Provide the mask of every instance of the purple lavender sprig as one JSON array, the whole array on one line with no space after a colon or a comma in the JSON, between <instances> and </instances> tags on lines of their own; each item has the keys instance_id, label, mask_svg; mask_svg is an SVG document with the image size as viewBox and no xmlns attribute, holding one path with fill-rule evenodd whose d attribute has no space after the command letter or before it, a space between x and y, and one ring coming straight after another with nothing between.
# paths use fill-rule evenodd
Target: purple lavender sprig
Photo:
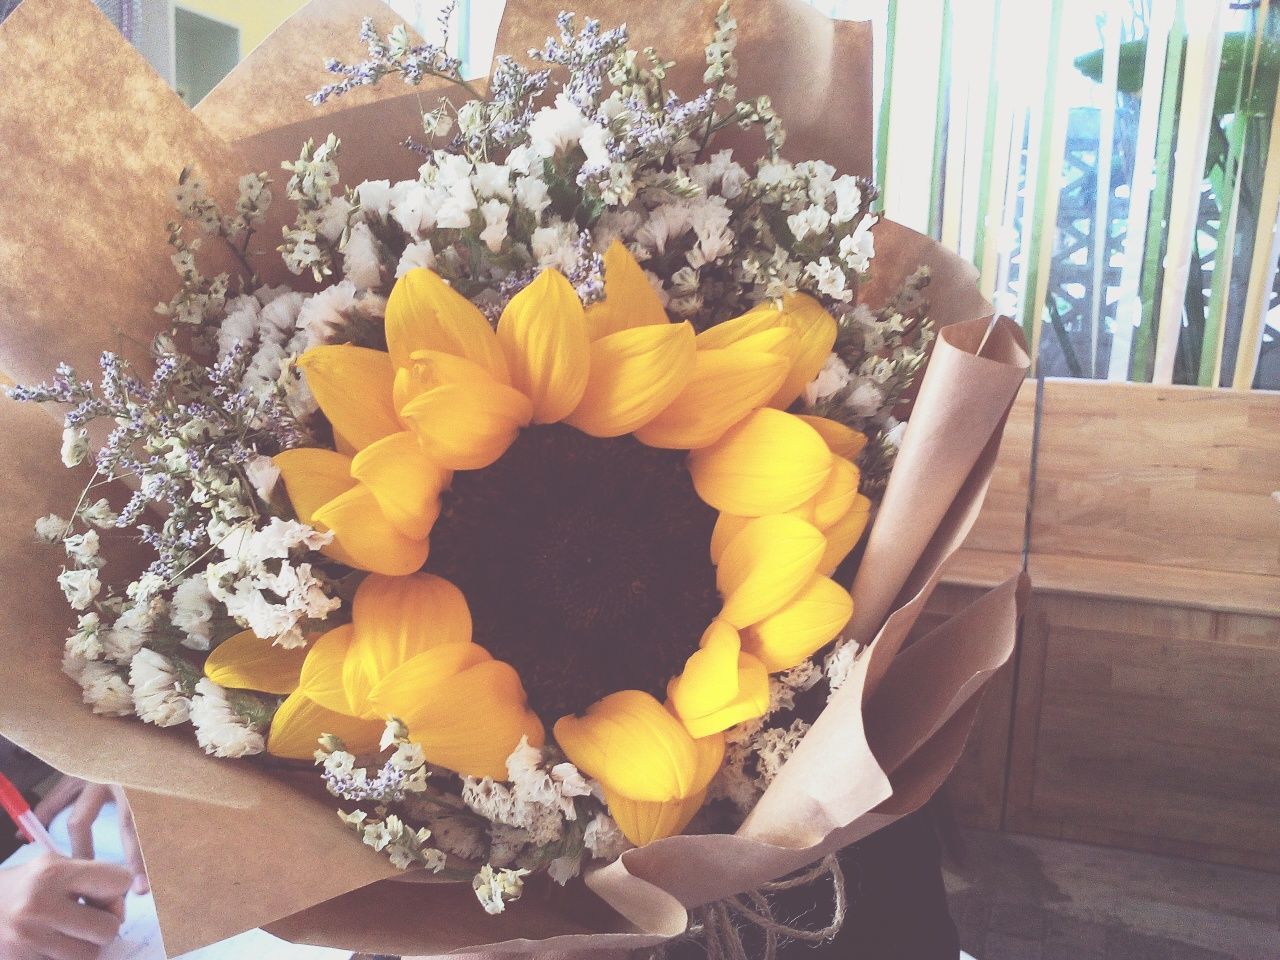
<instances>
[{"instance_id":1,"label":"purple lavender sprig","mask_svg":"<svg viewBox=\"0 0 1280 960\"><path fill-rule=\"evenodd\" d=\"M342 75L341 80L323 87L307 98L315 105L321 105L331 98L343 95L358 87L374 85L387 75L400 75L406 84L418 86L428 76L449 80L464 88L473 96L480 96L463 77L461 72L462 60L447 52L449 28L457 0L444 6L439 17L443 39L438 43L412 44L406 27L400 23L384 38L378 33L371 18L363 19L359 37L366 46L369 59L350 65L334 57L327 60L325 66L330 73Z\"/></svg>"}]
</instances>

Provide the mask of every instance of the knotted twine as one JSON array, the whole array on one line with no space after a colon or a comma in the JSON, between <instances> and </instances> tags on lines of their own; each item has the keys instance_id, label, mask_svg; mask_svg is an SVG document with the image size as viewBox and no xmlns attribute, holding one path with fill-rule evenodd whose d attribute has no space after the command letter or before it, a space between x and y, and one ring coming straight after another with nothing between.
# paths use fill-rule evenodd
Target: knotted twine
<instances>
[{"instance_id":1,"label":"knotted twine","mask_svg":"<svg viewBox=\"0 0 1280 960\"><path fill-rule=\"evenodd\" d=\"M779 946L788 939L817 944L834 939L843 927L848 905L845 877L836 856L831 854L812 866L790 877L764 884L759 888L690 910L690 925L683 935L657 949L653 955L654 960L667 960L670 948L685 941L702 945L709 960L777 960ZM813 930L780 920L776 915L768 894L790 890L818 882L830 878L834 903L830 923L821 929ZM753 928L764 941L764 953L755 959L748 953L743 940L743 931Z\"/></svg>"}]
</instances>

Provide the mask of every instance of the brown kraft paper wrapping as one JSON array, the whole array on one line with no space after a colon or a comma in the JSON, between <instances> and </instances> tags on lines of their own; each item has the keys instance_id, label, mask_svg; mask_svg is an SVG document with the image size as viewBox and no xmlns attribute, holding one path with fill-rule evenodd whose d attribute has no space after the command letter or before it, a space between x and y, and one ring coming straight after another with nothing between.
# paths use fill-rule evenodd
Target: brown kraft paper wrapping
<instances>
[{"instance_id":1,"label":"brown kraft paper wrapping","mask_svg":"<svg viewBox=\"0 0 1280 960\"><path fill-rule=\"evenodd\" d=\"M353 839L309 775L290 781L257 764L203 756L189 732L92 715L60 668L61 640L75 621L54 582L60 558L31 535L34 517L70 508L87 478L60 466L56 412L0 401L3 511L0 515L0 732L67 772L128 787L169 951L175 955L260 925L296 941L405 955L601 951L652 945L685 929L689 907L756 886L883 827L923 803L949 773L963 745L983 681L1010 655L1018 604L1017 582L1009 581L899 655L898 650L934 585L942 562L964 537L981 503L1007 409L1028 364L1018 331L1003 320L976 357L987 324L973 269L926 237L883 221L867 297L874 305L922 263L932 269L932 317L942 330L856 584L853 635L870 642L849 678L737 835L674 837L628 853L563 891L535 885L501 917L486 916L466 883L413 882ZM13 226L0 241L0 376L22 382L42 379L64 358L89 373L103 348L139 355L161 322L152 309L175 288L165 236L170 190L182 166L194 162L222 197L240 174L294 158L303 139L342 130L344 183L414 174L398 143L417 130L417 94L428 103L444 90L403 91L392 81L318 113L298 95L327 81L318 64L329 54L356 56L352 39L362 14L394 22L373 0L315 0L253 53L193 116L86 0L27 0L0 29L0 168L0 206ZM870 33L865 24L832 24L798 0L761 0L743 22L741 89L746 93L769 91L789 122L789 155L828 159L844 171L867 172L870 154ZM716 0L593 2L589 12L608 23L629 20L637 37L698 72ZM510 4L498 49L519 53L551 30L560 5L524 0ZM105 98L83 62L108 63L122 95ZM255 244L256 266L278 261L270 225Z\"/></svg>"}]
</instances>

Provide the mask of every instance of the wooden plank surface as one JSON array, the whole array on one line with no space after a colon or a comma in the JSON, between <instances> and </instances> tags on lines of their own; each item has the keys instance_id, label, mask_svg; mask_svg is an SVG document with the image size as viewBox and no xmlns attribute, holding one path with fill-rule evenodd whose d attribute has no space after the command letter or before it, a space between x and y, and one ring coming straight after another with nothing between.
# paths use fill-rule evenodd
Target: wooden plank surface
<instances>
[{"instance_id":1,"label":"wooden plank surface","mask_svg":"<svg viewBox=\"0 0 1280 960\"><path fill-rule=\"evenodd\" d=\"M1008 829L1145 849L1280 871L1280 698L1280 619L1113 600L1039 594L1023 634L1006 823Z\"/></svg>"},{"instance_id":2,"label":"wooden plank surface","mask_svg":"<svg viewBox=\"0 0 1280 960\"><path fill-rule=\"evenodd\" d=\"M1187 570L1280 577L1280 510L1270 495L1280 484L1280 393L1263 391L1243 392L1132 384L1055 380L1046 381L1031 539L1031 554L1141 564ZM1087 580L1086 564L1080 564L1081 577Z\"/></svg>"},{"instance_id":3,"label":"wooden plank surface","mask_svg":"<svg viewBox=\"0 0 1280 960\"><path fill-rule=\"evenodd\" d=\"M1280 486L1280 394L1073 381L1045 382L1034 497L1029 484L1035 384L1025 387L1011 418L986 507L969 539L949 564L929 616L940 618L1019 568L1028 498L1033 505L1029 564L1035 594L1022 628L1016 675L992 686L965 756L951 781L960 819L975 826L1001 822L1006 829L1280 871L1280 566L1280 509L1269 494ZM1007 774L1002 822L994 813Z\"/></svg>"}]
</instances>

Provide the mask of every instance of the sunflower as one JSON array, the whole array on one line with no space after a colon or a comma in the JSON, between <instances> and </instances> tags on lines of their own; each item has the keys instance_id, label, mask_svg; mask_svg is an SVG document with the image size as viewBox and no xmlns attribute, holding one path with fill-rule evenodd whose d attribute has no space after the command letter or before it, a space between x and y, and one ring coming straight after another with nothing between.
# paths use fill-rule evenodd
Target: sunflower
<instances>
[{"instance_id":1,"label":"sunflower","mask_svg":"<svg viewBox=\"0 0 1280 960\"><path fill-rule=\"evenodd\" d=\"M669 319L640 265L617 242L605 253L604 299L584 308L568 279L548 269L510 300L495 330L481 312L430 270L416 269L397 282L387 303L385 352L347 344L313 348L298 363L332 429L335 449L294 449L275 458L298 519L334 536L325 554L368 575L355 593L351 623L322 634L306 651L284 651L246 632L213 652L205 670L219 683L287 696L273 721L267 749L278 756L309 758L320 733L335 733L357 752L376 747L386 717L399 717L431 762L464 775L503 779L506 758L524 737L540 746L549 727L565 756L598 782L623 832L636 844L679 833L698 810L723 759L725 730L767 712L770 674L798 665L834 638L850 617L853 601L830 576L862 535L870 511L853 462L866 438L836 421L786 412L823 365L836 339L836 323L814 299L797 293L701 332Z\"/></svg>"}]
</instances>

